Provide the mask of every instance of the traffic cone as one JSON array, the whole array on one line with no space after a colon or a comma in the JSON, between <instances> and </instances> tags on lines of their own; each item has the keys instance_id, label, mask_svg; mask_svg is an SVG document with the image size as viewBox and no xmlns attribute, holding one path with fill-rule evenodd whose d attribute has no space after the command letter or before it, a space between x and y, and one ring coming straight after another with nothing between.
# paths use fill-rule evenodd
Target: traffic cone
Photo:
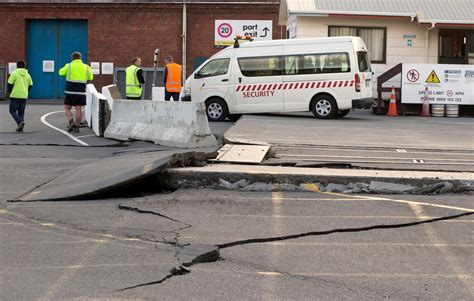
<instances>
[{"instance_id":1,"label":"traffic cone","mask_svg":"<svg viewBox=\"0 0 474 301\"><path fill-rule=\"evenodd\" d=\"M397 112L396 101L395 87L393 86L392 85L392 89L390 97L390 103L388 112L387 116L398 116Z\"/></svg>"},{"instance_id":2,"label":"traffic cone","mask_svg":"<svg viewBox=\"0 0 474 301\"><path fill-rule=\"evenodd\" d=\"M428 86L426 86L423 100L422 111L420 116L425 117L430 117L430 109L428 97Z\"/></svg>"}]
</instances>

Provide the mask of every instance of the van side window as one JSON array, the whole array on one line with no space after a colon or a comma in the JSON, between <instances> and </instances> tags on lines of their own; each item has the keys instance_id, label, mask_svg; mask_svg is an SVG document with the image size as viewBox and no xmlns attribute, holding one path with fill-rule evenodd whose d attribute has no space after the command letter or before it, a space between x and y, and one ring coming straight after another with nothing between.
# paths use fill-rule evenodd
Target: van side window
<instances>
[{"instance_id":1,"label":"van side window","mask_svg":"<svg viewBox=\"0 0 474 301\"><path fill-rule=\"evenodd\" d=\"M361 72L370 72L371 70L369 57L368 59L368 53L364 51L358 51L357 54L359 70Z\"/></svg>"},{"instance_id":2,"label":"van side window","mask_svg":"<svg viewBox=\"0 0 474 301\"><path fill-rule=\"evenodd\" d=\"M200 78L216 76L223 75L227 74L230 61L228 57L223 59L217 59L209 61L209 62L200 69L197 73L197 77Z\"/></svg>"},{"instance_id":3,"label":"van side window","mask_svg":"<svg viewBox=\"0 0 474 301\"><path fill-rule=\"evenodd\" d=\"M300 57L298 56L285 56L284 59L284 74L287 75L291 75L298 74L299 72L300 67L299 66Z\"/></svg>"},{"instance_id":4,"label":"van side window","mask_svg":"<svg viewBox=\"0 0 474 301\"><path fill-rule=\"evenodd\" d=\"M348 53L327 53L325 54L319 54L303 55L303 66L299 74L307 74L330 73L342 73L351 71L349 57Z\"/></svg>"},{"instance_id":5,"label":"van side window","mask_svg":"<svg viewBox=\"0 0 474 301\"><path fill-rule=\"evenodd\" d=\"M247 77L272 76L282 75L282 73L280 61L280 57L276 56L272 56L270 57L263 57L241 58L238 59L238 63L242 74Z\"/></svg>"}]
</instances>

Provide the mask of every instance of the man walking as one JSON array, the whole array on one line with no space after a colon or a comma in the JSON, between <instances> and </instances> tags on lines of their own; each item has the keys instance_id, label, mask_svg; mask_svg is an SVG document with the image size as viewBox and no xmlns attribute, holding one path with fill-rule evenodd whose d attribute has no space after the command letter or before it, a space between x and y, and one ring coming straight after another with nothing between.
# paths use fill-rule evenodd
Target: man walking
<instances>
[{"instance_id":1,"label":"man walking","mask_svg":"<svg viewBox=\"0 0 474 301\"><path fill-rule=\"evenodd\" d=\"M88 82L93 80L93 76L91 67L81 61L82 56L80 52L74 52L71 57L72 61L59 70L59 76L66 76L65 91L66 96L64 103L65 114L68 120L68 132L79 133L79 129L82 118L82 107L86 105L86 86ZM74 105L75 109L75 121L74 123L73 115L71 110Z\"/></svg>"},{"instance_id":2,"label":"man walking","mask_svg":"<svg viewBox=\"0 0 474 301\"><path fill-rule=\"evenodd\" d=\"M17 69L13 72L11 74L8 81L8 90L10 94L10 105L9 110L11 115L16 122L17 126L16 131L18 132L22 132L25 125L24 118L26 106L26 102L28 98L28 94L32 87L33 83L31 77L28 72L26 68L26 64L23 60L19 60L16 65L17 65Z\"/></svg>"},{"instance_id":3,"label":"man walking","mask_svg":"<svg viewBox=\"0 0 474 301\"><path fill-rule=\"evenodd\" d=\"M126 95L127 99L136 100L141 99L142 91L142 86L145 82L142 69L141 68L141 57L134 57L132 60L132 64L126 70Z\"/></svg>"},{"instance_id":4,"label":"man walking","mask_svg":"<svg viewBox=\"0 0 474 301\"><path fill-rule=\"evenodd\" d=\"M180 91L181 93L182 79L181 75L182 71L182 66L174 62L172 56L168 55L164 57L166 65L164 72L165 96L165 101L169 101L172 96L174 101L179 101Z\"/></svg>"}]
</instances>

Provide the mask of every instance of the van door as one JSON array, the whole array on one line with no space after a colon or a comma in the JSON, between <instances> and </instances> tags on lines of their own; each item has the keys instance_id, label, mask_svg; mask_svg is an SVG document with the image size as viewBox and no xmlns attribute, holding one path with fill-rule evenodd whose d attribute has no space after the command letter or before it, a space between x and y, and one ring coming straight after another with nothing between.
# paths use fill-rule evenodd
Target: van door
<instances>
[{"instance_id":1,"label":"van door","mask_svg":"<svg viewBox=\"0 0 474 301\"><path fill-rule=\"evenodd\" d=\"M229 90L231 67L231 58L218 58L210 60L194 73L194 77L191 81L191 100L194 101L203 102L212 97L220 97L227 101L230 89Z\"/></svg>"},{"instance_id":2,"label":"van door","mask_svg":"<svg viewBox=\"0 0 474 301\"><path fill-rule=\"evenodd\" d=\"M372 72L370 62L367 51L357 51L357 56L358 68L360 79L359 85L360 87L360 99L373 98L372 83ZM357 88L357 75L356 77L356 90Z\"/></svg>"},{"instance_id":3,"label":"van door","mask_svg":"<svg viewBox=\"0 0 474 301\"><path fill-rule=\"evenodd\" d=\"M282 46L273 46L271 47L264 47L242 48L236 50L235 85L236 113L254 113L277 112L283 112L282 68L281 60L282 50Z\"/></svg>"}]
</instances>

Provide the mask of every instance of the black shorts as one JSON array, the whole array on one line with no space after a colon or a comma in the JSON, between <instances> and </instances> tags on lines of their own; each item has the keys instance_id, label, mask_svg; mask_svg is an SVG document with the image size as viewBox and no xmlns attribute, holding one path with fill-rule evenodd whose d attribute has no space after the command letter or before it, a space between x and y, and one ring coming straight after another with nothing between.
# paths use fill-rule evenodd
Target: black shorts
<instances>
[{"instance_id":1,"label":"black shorts","mask_svg":"<svg viewBox=\"0 0 474 301\"><path fill-rule=\"evenodd\" d=\"M85 106L86 104L86 96L84 95L67 95L67 93L64 102L65 105L78 106Z\"/></svg>"}]
</instances>

